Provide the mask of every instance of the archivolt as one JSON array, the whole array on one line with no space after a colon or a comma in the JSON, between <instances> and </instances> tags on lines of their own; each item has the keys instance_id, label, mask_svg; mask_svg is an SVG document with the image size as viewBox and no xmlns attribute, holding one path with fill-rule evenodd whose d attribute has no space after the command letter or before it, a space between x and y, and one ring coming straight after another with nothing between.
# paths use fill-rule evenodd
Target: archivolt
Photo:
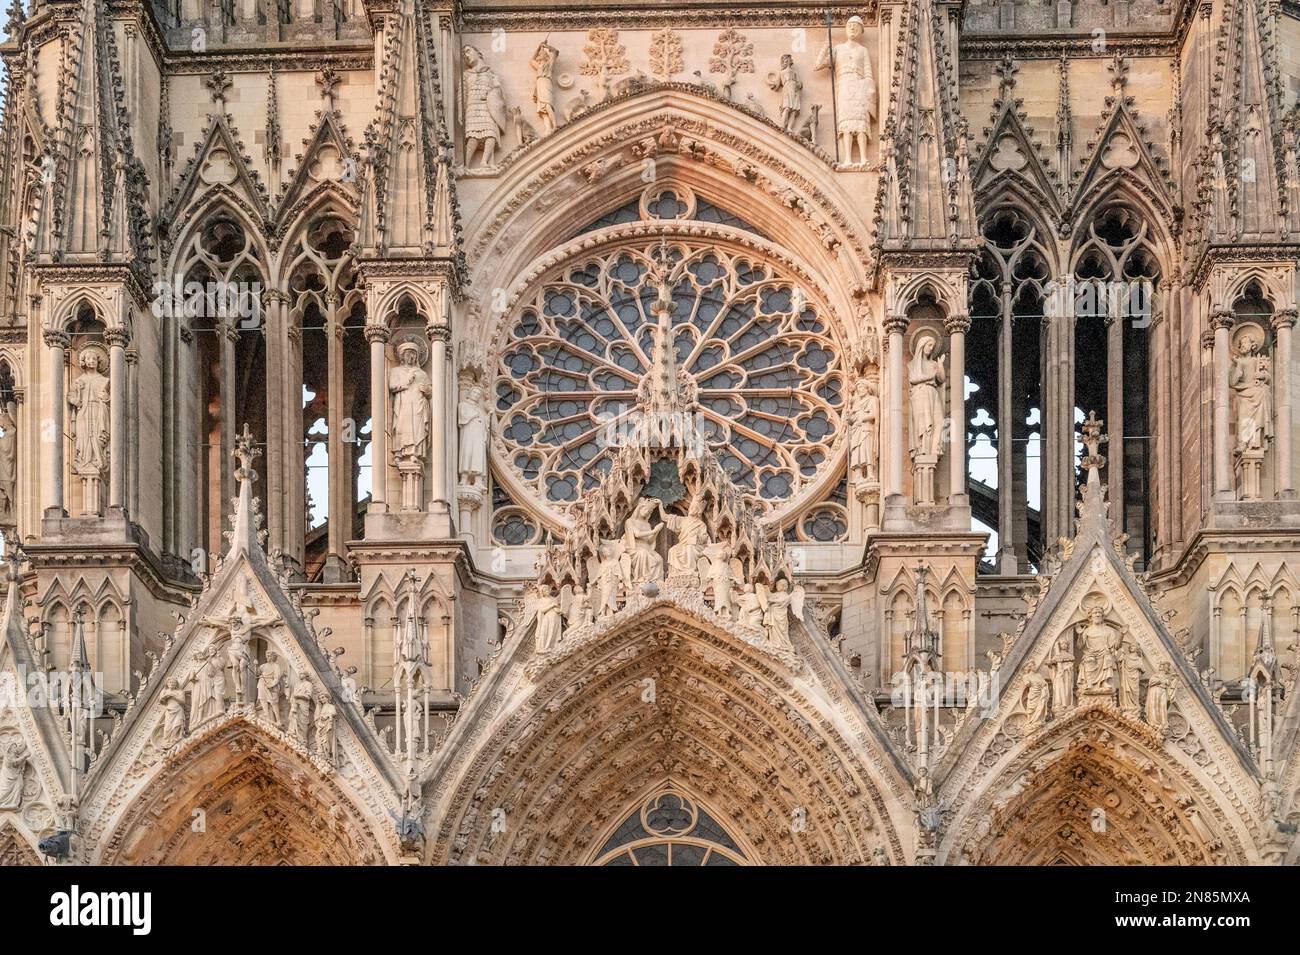
<instances>
[{"instance_id":1,"label":"archivolt","mask_svg":"<svg viewBox=\"0 0 1300 955\"><path fill-rule=\"evenodd\" d=\"M1250 843L1227 822L1229 814L1167 750L1163 741L1145 724L1127 719L1112 705L1082 709L1038 734L981 792L958 808L940 856L950 862L1013 865L1052 864L1154 865L1243 864L1254 861Z\"/></svg>"},{"instance_id":2,"label":"archivolt","mask_svg":"<svg viewBox=\"0 0 1300 955\"><path fill-rule=\"evenodd\" d=\"M806 677L787 673L782 665L674 607L659 604L593 645L578 649L535 685L521 684L498 714L449 790L433 850L434 861L524 864L584 863L598 847L593 843L638 796L661 784L674 784L714 804L761 863L862 863L881 845L897 865L905 857L890 811L903 784L883 758L866 763L862 716L834 712L829 700L812 698Z\"/></svg>"},{"instance_id":3,"label":"archivolt","mask_svg":"<svg viewBox=\"0 0 1300 955\"><path fill-rule=\"evenodd\" d=\"M372 826L332 778L323 777L317 768L256 726L237 717L191 739L186 747L174 754L122 813L100 851L99 864L228 864L363 865L389 862Z\"/></svg>"}]
</instances>

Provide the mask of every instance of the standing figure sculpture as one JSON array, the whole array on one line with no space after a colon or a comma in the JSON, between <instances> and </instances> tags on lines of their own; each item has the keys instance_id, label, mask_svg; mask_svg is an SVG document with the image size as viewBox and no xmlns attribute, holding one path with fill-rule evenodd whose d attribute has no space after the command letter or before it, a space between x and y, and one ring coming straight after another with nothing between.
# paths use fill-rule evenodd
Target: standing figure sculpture
<instances>
[{"instance_id":1,"label":"standing figure sculpture","mask_svg":"<svg viewBox=\"0 0 1300 955\"><path fill-rule=\"evenodd\" d=\"M458 470L460 485L472 488L485 486L486 477L487 419L483 401L483 390L476 384L470 386L458 404L457 417L459 443Z\"/></svg>"},{"instance_id":2,"label":"standing figure sculpture","mask_svg":"<svg viewBox=\"0 0 1300 955\"><path fill-rule=\"evenodd\" d=\"M392 459L402 476L402 509L407 510L420 510L420 478L427 455L430 438L430 399L432 392L429 376L418 364L420 349L416 342L406 341L396 346L400 365L389 372L388 388L392 397L391 446Z\"/></svg>"},{"instance_id":3,"label":"standing figure sculpture","mask_svg":"<svg viewBox=\"0 0 1300 955\"><path fill-rule=\"evenodd\" d=\"M82 479L82 514L98 514L100 507L100 492L102 477L108 467L110 430L110 380L100 372L100 357L95 350L88 348L81 352L79 363L83 371L70 388L67 400L70 410L68 427L73 443L72 470Z\"/></svg>"},{"instance_id":4,"label":"standing figure sculpture","mask_svg":"<svg viewBox=\"0 0 1300 955\"><path fill-rule=\"evenodd\" d=\"M1240 333L1238 340L1238 352L1234 359L1229 382L1236 398L1236 447L1237 451L1264 450L1273 434L1272 377L1269 358L1262 352L1263 334L1251 328Z\"/></svg>"},{"instance_id":5,"label":"standing figure sculpture","mask_svg":"<svg viewBox=\"0 0 1300 955\"><path fill-rule=\"evenodd\" d=\"M0 526L16 526L16 448L17 444L16 423L8 402L0 401Z\"/></svg>"},{"instance_id":6,"label":"standing figure sculpture","mask_svg":"<svg viewBox=\"0 0 1300 955\"><path fill-rule=\"evenodd\" d=\"M737 622L740 626L756 630L763 629L765 606L765 592L760 592L752 582L744 585L737 597Z\"/></svg>"},{"instance_id":7,"label":"standing figure sculpture","mask_svg":"<svg viewBox=\"0 0 1300 955\"><path fill-rule=\"evenodd\" d=\"M937 463L942 452L944 412L942 391L945 380L945 371L942 363L933 357L937 342L933 333L924 333L917 336L908 368L911 439L910 451L914 469L914 497L917 504L934 504L934 475Z\"/></svg>"},{"instance_id":8,"label":"standing figure sculpture","mask_svg":"<svg viewBox=\"0 0 1300 955\"><path fill-rule=\"evenodd\" d=\"M257 705L259 715L270 722L278 728L283 729L280 710L283 676L276 653L272 651L267 654L267 661L259 667L257 687Z\"/></svg>"},{"instance_id":9,"label":"standing figure sculpture","mask_svg":"<svg viewBox=\"0 0 1300 955\"><path fill-rule=\"evenodd\" d=\"M787 133L794 134L797 129L797 122L801 109L801 94L803 85L795 68L792 55L787 53L781 56L779 71L767 77L768 87L781 93L780 124Z\"/></svg>"},{"instance_id":10,"label":"standing figure sculpture","mask_svg":"<svg viewBox=\"0 0 1300 955\"><path fill-rule=\"evenodd\" d=\"M163 749L168 749L183 739L187 731L185 693L175 678L170 678L166 682L159 696L159 701L163 708L164 716L161 731L161 744Z\"/></svg>"},{"instance_id":11,"label":"standing figure sculpture","mask_svg":"<svg viewBox=\"0 0 1300 955\"><path fill-rule=\"evenodd\" d=\"M1136 720L1140 714L1140 679L1144 672L1142 655L1134 643L1128 642L1122 646L1120 658L1119 705L1123 713Z\"/></svg>"},{"instance_id":12,"label":"standing figure sculpture","mask_svg":"<svg viewBox=\"0 0 1300 955\"><path fill-rule=\"evenodd\" d=\"M851 414L850 447L850 474L855 479L870 483L876 481L876 468L879 415L879 400L872 384L867 378L860 378L855 386Z\"/></svg>"},{"instance_id":13,"label":"standing figure sculpture","mask_svg":"<svg viewBox=\"0 0 1300 955\"><path fill-rule=\"evenodd\" d=\"M305 747L307 745L312 724L312 708L315 695L315 688L306 674L302 673L297 675L292 692L289 719L289 732L294 739Z\"/></svg>"},{"instance_id":14,"label":"standing figure sculpture","mask_svg":"<svg viewBox=\"0 0 1300 955\"><path fill-rule=\"evenodd\" d=\"M1161 663L1149 679L1145 709L1146 722L1153 730L1162 735L1168 732L1169 724L1169 708L1171 701L1173 685L1172 665L1166 661Z\"/></svg>"},{"instance_id":15,"label":"standing figure sculpture","mask_svg":"<svg viewBox=\"0 0 1300 955\"><path fill-rule=\"evenodd\" d=\"M1052 678L1051 684L1054 717L1059 717L1074 706L1075 686L1075 660L1072 634L1067 630L1058 637L1047 662L1051 670Z\"/></svg>"},{"instance_id":16,"label":"standing figure sculpture","mask_svg":"<svg viewBox=\"0 0 1300 955\"><path fill-rule=\"evenodd\" d=\"M561 612L560 595L554 588L544 588L539 591L536 605L537 625L535 645L537 653L547 652L559 645L563 635L563 617Z\"/></svg>"},{"instance_id":17,"label":"standing figure sculpture","mask_svg":"<svg viewBox=\"0 0 1300 955\"><path fill-rule=\"evenodd\" d=\"M728 619L735 614L734 587L738 576L736 562L729 546L724 541L706 546L705 555L708 565L704 581L705 587L712 590L712 606L715 612Z\"/></svg>"},{"instance_id":18,"label":"standing figure sculpture","mask_svg":"<svg viewBox=\"0 0 1300 955\"><path fill-rule=\"evenodd\" d=\"M553 76L559 51L544 40L537 48L531 60L531 65L536 74L533 96L537 116L541 124L541 136L553 133L557 126L554 99L555 82Z\"/></svg>"},{"instance_id":19,"label":"standing figure sculpture","mask_svg":"<svg viewBox=\"0 0 1300 955\"><path fill-rule=\"evenodd\" d=\"M597 548L598 558L594 563L595 569L596 606L595 611L597 617L605 617L618 611L620 597L630 586L630 582L626 577L623 540L606 540L598 542Z\"/></svg>"},{"instance_id":20,"label":"standing figure sculpture","mask_svg":"<svg viewBox=\"0 0 1300 955\"><path fill-rule=\"evenodd\" d=\"M832 69L834 79L837 132L841 162L850 165L867 163L871 123L874 116L877 96L869 53L862 38L865 31L864 21L859 16L852 16L846 24L846 41L832 46L824 45L814 65L815 70ZM853 156L853 147L856 143L858 154L856 164Z\"/></svg>"},{"instance_id":21,"label":"standing figure sculpture","mask_svg":"<svg viewBox=\"0 0 1300 955\"><path fill-rule=\"evenodd\" d=\"M467 168L473 165L474 157L481 149L481 166L492 166L495 151L506 129L506 111L504 98L498 77L486 64L481 53L474 46L466 45L462 51L464 63L462 88L463 94L463 126L465 142L464 159Z\"/></svg>"}]
</instances>

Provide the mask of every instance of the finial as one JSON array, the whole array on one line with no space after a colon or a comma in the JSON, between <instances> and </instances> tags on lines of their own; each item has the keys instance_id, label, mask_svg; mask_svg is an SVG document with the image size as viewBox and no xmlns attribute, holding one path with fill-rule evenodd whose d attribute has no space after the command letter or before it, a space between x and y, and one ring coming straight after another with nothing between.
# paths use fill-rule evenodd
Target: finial
<instances>
[{"instance_id":1,"label":"finial","mask_svg":"<svg viewBox=\"0 0 1300 955\"><path fill-rule=\"evenodd\" d=\"M1090 411L1088 417L1082 424L1082 435L1081 440L1087 452L1080 462L1088 471L1088 484L1100 483L1099 470L1105 463L1105 458L1100 453L1101 445L1107 443L1109 439L1103 432L1104 420L1098 418L1095 411Z\"/></svg>"}]
</instances>

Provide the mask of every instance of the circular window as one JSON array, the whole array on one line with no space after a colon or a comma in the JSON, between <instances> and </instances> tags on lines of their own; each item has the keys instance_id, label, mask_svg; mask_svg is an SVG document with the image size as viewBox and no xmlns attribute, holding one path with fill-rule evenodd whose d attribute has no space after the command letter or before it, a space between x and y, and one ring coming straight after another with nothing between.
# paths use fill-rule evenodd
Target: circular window
<instances>
[{"instance_id":1,"label":"circular window","mask_svg":"<svg viewBox=\"0 0 1300 955\"><path fill-rule=\"evenodd\" d=\"M767 518L785 512L831 465L830 447L841 429L843 369L838 346L826 319L803 287L754 252L678 242L667 247L668 279L675 308L672 319L678 366L692 376L698 389L699 428L735 484ZM513 477L548 507L561 511L598 483L612 464L611 452L634 409L638 386L650 368L657 242L642 241L571 261L537 283L515 306L499 356L494 398L502 456Z\"/></svg>"}]
</instances>

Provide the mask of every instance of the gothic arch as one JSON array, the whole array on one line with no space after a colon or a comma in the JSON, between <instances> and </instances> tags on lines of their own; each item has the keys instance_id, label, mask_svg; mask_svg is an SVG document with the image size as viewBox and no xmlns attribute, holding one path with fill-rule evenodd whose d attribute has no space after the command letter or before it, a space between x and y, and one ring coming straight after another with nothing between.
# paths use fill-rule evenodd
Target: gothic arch
<instances>
[{"instance_id":1,"label":"gothic arch","mask_svg":"<svg viewBox=\"0 0 1300 955\"><path fill-rule=\"evenodd\" d=\"M222 719L187 739L181 749L156 765L150 777L103 829L108 835L94 848L91 860L94 864L365 865L393 863L392 848L377 835L384 830L362 812L335 776L322 774L319 768L253 722L235 716Z\"/></svg>"},{"instance_id":2,"label":"gothic arch","mask_svg":"<svg viewBox=\"0 0 1300 955\"><path fill-rule=\"evenodd\" d=\"M1229 821L1241 819L1240 807L1223 805L1223 793L1203 783L1190 763L1145 724L1125 717L1111 704L1082 708L1036 732L1014 747L1015 757L1003 760L997 748L989 753L1001 764L995 777L957 807L938 859L947 863L1022 865L1046 864L1159 865L1249 864L1256 861L1252 836Z\"/></svg>"},{"instance_id":3,"label":"gothic arch","mask_svg":"<svg viewBox=\"0 0 1300 955\"><path fill-rule=\"evenodd\" d=\"M36 851L20 831L11 823L6 822L0 829L0 867L23 866L39 866L43 864Z\"/></svg>"},{"instance_id":4,"label":"gothic arch","mask_svg":"<svg viewBox=\"0 0 1300 955\"><path fill-rule=\"evenodd\" d=\"M808 672L796 673L674 604L659 604L629 618L540 673L527 665L528 640L516 644L508 672L486 676L516 683L508 694L501 685L472 699L454 727L431 799L440 822L430 862L527 864L588 862L602 847L597 837L621 821L632 801L659 786L673 785L707 800L760 864L862 863L879 847L897 864L906 858L897 820L906 788L901 769L873 739L866 716L845 699L834 704ZM482 713L486 699L509 696L512 705Z\"/></svg>"},{"instance_id":5,"label":"gothic arch","mask_svg":"<svg viewBox=\"0 0 1300 955\"><path fill-rule=\"evenodd\" d=\"M676 179L723 207L744 215L756 228L770 235L778 235L835 294L837 310L851 315L855 296L865 291L868 225L854 217L855 204L834 185L824 185L825 158L791 137L773 132L769 124L685 87L669 85L616 101L581 115L511 161L477 215L466 224L466 253L474 268L473 283L485 300L476 303L482 317L494 315L492 290L501 284L499 276L514 276L591 221L590 186L598 181L610 209L645 189L645 163L652 160L655 179Z\"/></svg>"}]
</instances>

